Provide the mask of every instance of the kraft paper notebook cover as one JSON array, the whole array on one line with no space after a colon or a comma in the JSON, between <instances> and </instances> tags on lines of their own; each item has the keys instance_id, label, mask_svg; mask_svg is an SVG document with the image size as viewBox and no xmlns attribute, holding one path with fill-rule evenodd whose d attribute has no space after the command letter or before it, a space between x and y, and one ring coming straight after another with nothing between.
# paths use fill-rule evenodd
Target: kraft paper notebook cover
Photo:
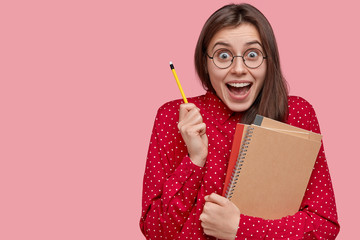
<instances>
[{"instance_id":1,"label":"kraft paper notebook cover","mask_svg":"<svg viewBox=\"0 0 360 240\"><path fill-rule=\"evenodd\" d=\"M252 125L247 127L247 131L243 133L244 137L240 147L238 158L228 185L225 196L237 205L243 214L268 219L278 219L286 216L295 214L299 209L303 197L315 162L321 143L321 135L315 137L310 133L305 130L296 131L290 126L291 130L279 126L275 129L262 126L267 125L264 121L260 126Z\"/></svg>"},{"instance_id":2,"label":"kraft paper notebook cover","mask_svg":"<svg viewBox=\"0 0 360 240\"><path fill-rule=\"evenodd\" d=\"M297 136L304 137L310 139L316 140L317 141L321 141L322 137L322 135L303 129L284 123L268 118L264 117L260 115L256 115L256 117L254 121L254 125L256 125L273 129L281 131L286 132L289 134L293 134Z\"/></svg>"}]
</instances>

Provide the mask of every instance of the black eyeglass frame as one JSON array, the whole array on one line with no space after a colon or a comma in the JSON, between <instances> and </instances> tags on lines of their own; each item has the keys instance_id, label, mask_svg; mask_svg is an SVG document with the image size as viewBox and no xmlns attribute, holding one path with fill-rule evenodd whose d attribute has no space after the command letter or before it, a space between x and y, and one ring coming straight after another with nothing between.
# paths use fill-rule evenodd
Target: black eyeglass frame
<instances>
[{"instance_id":1,"label":"black eyeglass frame","mask_svg":"<svg viewBox=\"0 0 360 240\"><path fill-rule=\"evenodd\" d=\"M244 54L249 51L252 50L256 50L260 52L262 54L263 58L260 64L256 67L250 67L246 64L246 60L244 59L244 55L240 56L234 56L232 52L229 50L225 48L221 48L217 50L216 50L211 58L207 52L205 52L207 56L208 57L213 60L214 65L220 69L226 69L230 67L233 63L235 57L241 57L245 66L251 69L255 69L261 66L264 61L264 59L267 59L267 56L264 56L264 53L260 50L256 48L250 48L245 51L244 50ZM229 66L223 68L216 65L215 60L214 62L214 57L215 53L224 49L230 52L232 56L231 63L230 62Z\"/></svg>"}]
</instances>

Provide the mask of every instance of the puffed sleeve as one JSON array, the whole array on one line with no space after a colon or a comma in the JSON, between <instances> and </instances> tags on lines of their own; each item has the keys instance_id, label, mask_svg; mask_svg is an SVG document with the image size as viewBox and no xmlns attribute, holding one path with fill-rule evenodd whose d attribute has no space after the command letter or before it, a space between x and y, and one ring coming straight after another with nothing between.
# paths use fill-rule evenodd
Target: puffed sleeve
<instances>
[{"instance_id":1,"label":"puffed sleeve","mask_svg":"<svg viewBox=\"0 0 360 240\"><path fill-rule=\"evenodd\" d=\"M145 172L143 182L142 209L142 213L140 221L140 228L147 239L175 239L181 230L184 223L187 219L193 207L196 200L198 191L204 174L204 169L192 163L188 156L185 148L178 146L181 136L173 119L178 117L173 115L168 109L160 108L157 114L154 125L148 152ZM181 151L184 154L174 154Z\"/></svg>"},{"instance_id":2,"label":"puffed sleeve","mask_svg":"<svg viewBox=\"0 0 360 240\"><path fill-rule=\"evenodd\" d=\"M266 220L259 218L242 215L240 221L236 239L335 239L338 234L340 227L338 221L335 198L323 144L322 144L319 152L299 211L294 215L275 220ZM318 121L314 110L311 105L304 100L300 98L300 111L295 112L294 116L289 116L297 119L296 121L300 123L299 126L320 134Z\"/></svg>"}]
</instances>

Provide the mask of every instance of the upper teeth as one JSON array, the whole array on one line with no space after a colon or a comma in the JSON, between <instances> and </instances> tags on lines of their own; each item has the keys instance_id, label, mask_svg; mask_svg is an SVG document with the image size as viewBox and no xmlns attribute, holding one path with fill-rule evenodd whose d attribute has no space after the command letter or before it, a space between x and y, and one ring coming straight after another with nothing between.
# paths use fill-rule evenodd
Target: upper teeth
<instances>
[{"instance_id":1,"label":"upper teeth","mask_svg":"<svg viewBox=\"0 0 360 240\"><path fill-rule=\"evenodd\" d=\"M227 83L231 86L234 87L245 87L251 84L249 83Z\"/></svg>"}]
</instances>

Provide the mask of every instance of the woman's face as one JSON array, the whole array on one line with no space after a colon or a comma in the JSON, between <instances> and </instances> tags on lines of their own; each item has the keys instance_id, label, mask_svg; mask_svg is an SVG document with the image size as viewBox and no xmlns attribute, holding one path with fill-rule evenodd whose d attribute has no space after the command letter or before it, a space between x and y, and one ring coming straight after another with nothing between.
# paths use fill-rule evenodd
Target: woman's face
<instances>
[{"instance_id":1,"label":"woman's face","mask_svg":"<svg viewBox=\"0 0 360 240\"><path fill-rule=\"evenodd\" d=\"M242 57L235 57L230 67L223 69L218 68L210 58L207 59L207 67L211 83L218 96L226 105L230 109L235 112L242 112L248 110L255 100L259 93L263 85L266 73L266 59L258 68L252 69L247 67L244 63ZM236 27L232 27L224 28L215 34L211 40L207 50L208 56L213 56L214 52L220 49L227 49L235 56L243 56L245 51L251 48L255 48L264 53L257 29L252 24L244 23ZM223 55L220 55L221 58L225 58L229 57L225 51Z\"/></svg>"}]
</instances>

